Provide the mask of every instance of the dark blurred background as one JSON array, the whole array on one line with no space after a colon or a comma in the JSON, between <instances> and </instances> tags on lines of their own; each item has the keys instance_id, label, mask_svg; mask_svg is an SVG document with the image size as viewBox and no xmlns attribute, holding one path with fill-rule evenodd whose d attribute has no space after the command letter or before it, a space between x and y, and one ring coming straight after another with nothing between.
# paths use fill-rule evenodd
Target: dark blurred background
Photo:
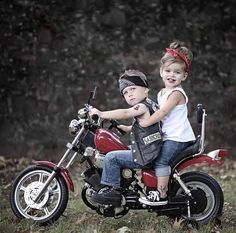
<instances>
[{"instance_id":1,"label":"dark blurred background","mask_svg":"<svg viewBox=\"0 0 236 233\"><path fill-rule=\"evenodd\" d=\"M189 79L185 82L184 87L189 97L189 118L196 132L197 130L195 109L198 103L202 103L207 109L207 144L206 151L218 148L229 148L231 158L235 158L236 142L236 41L236 1L231 0L150 0L146 1L136 0L72 0L68 1L56 0L2 0L0 4L0 112L0 154L9 157L16 157L23 156L38 159L54 157L63 152L64 144L71 139L68 133L68 124L87 100L89 93L95 85L99 86L96 101L92 104L101 109L108 109L126 106L117 88L117 78L126 68L134 68L143 71L148 77L151 86L150 97L155 99L156 94L162 87L162 82L159 76L158 61L164 50L173 39L183 40L191 46L194 54L194 59Z\"/></svg>"}]
</instances>

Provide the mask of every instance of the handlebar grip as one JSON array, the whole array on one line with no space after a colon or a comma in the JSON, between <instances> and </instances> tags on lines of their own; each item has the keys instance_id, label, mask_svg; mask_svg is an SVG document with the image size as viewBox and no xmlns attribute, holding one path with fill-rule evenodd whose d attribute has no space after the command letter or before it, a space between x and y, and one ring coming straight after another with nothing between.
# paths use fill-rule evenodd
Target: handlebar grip
<instances>
[{"instance_id":1,"label":"handlebar grip","mask_svg":"<svg viewBox=\"0 0 236 233\"><path fill-rule=\"evenodd\" d=\"M203 109L203 108L202 104L198 104L197 107L197 121L199 124L202 123Z\"/></svg>"},{"instance_id":2,"label":"handlebar grip","mask_svg":"<svg viewBox=\"0 0 236 233\"><path fill-rule=\"evenodd\" d=\"M110 122L111 122L111 126L108 128L111 129L113 127L117 129L122 135L125 135L127 133L125 131L119 128L118 127L119 123L115 120L111 119Z\"/></svg>"},{"instance_id":3,"label":"handlebar grip","mask_svg":"<svg viewBox=\"0 0 236 233\"><path fill-rule=\"evenodd\" d=\"M99 117L97 114L93 114L95 115L92 115L92 119L96 122L98 121Z\"/></svg>"},{"instance_id":4,"label":"handlebar grip","mask_svg":"<svg viewBox=\"0 0 236 233\"><path fill-rule=\"evenodd\" d=\"M97 87L96 85L93 91L92 98L94 100L96 95Z\"/></svg>"},{"instance_id":5,"label":"handlebar grip","mask_svg":"<svg viewBox=\"0 0 236 233\"><path fill-rule=\"evenodd\" d=\"M117 121L112 119L111 118L110 123L113 125L111 126L117 128L118 124L119 125Z\"/></svg>"},{"instance_id":6,"label":"handlebar grip","mask_svg":"<svg viewBox=\"0 0 236 233\"><path fill-rule=\"evenodd\" d=\"M127 133L121 129L117 127L117 130L123 135L125 135Z\"/></svg>"}]
</instances>

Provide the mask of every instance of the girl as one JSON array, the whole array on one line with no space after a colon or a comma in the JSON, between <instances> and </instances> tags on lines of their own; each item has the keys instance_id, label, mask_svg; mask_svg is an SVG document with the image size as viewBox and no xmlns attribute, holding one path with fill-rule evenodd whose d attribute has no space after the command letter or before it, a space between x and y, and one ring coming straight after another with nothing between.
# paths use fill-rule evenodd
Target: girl
<instances>
[{"instance_id":1,"label":"girl","mask_svg":"<svg viewBox=\"0 0 236 233\"><path fill-rule=\"evenodd\" d=\"M190 66L193 56L191 51L181 42L175 41L169 45L160 61L160 75L164 83L165 87L158 93L157 98L160 107L161 108L148 118L140 122L141 127L147 127L159 121L162 121L163 125L162 129L164 134L163 137L164 143L160 154L155 163L155 171L158 183L157 187L157 191L150 191L148 196L139 198L139 201L144 204L155 206L167 204L167 196L169 176L171 171L169 163L174 157L191 144L191 143L195 138L192 128L187 117L187 108L188 98L181 85L182 82L186 80L189 74Z\"/></svg>"}]
</instances>

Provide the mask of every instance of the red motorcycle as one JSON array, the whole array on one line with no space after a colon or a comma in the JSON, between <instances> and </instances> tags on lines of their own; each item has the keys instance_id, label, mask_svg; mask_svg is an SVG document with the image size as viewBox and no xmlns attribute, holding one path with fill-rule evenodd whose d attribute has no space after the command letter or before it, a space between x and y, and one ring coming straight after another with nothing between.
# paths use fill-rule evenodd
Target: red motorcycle
<instances>
[{"instance_id":1,"label":"red motorcycle","mask_svg":"<svg viewBox=\"0 0 236 233\"><path fill-rule=\"evenodd\" d=\"M145 168L141 170L125 169L121 171L122 201L121 206L111 205L101 205L96 203L91 200L91 195L102 187L100 183L103 160L107 153L114 150L121 150L128 149L127 145L121 141L119 136L110 129L115 128L118 130L116 121L109 122L110 126L105 128L104 120L99 118L95 119L91 118L88 113L90 108L90 100L95 98L95 89L90 95L88 103L83 108L78 111L78 118L71 121L69 128L71 134L76 135L72 143L67 143L67 149L58 164L47 161L37 161L36 164L29 167L24 170L17 176L12 185L10 196L10 202L12 210L18 218L27 218L32 219L40 225L45 225L57 220L63 213L66 209L69 197L69 191L74 191L74 187L73 182L68 170L75 159L79 157L79 164L86 163L88 168L81 174L84 181L84 185L81 191L81 196L84 203L90 208L105 217L121 217L127 214L130 209L137 210L146 210L174 218L182 218L200 225L205 224L212 220L222 213L224 198L222 190L218 183L214 178L203 172L199 171L190 171L184 172L184 169L196 164L212 164L221 165L228 154L226 149L220 149L204 154L205 122L206 112L202 105L198 105L197 112L197 120L200 126L200 134L195 142L176 157L170 164L172 171L168 188L169 192L168 204L163 206L148 206L140 203L139 198L147 193L151 190L156 190L157 180L153 169Z\"/></svg>"}]
</instances>

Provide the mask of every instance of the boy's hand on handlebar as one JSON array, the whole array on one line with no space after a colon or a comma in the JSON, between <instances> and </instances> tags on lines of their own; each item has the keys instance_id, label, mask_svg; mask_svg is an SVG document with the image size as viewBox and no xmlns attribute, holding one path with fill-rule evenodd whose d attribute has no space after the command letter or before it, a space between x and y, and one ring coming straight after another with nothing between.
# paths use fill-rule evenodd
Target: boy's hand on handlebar
<instances>
[{"instance_id":1,"label":"boy's hand on handlebar","mask_svg":"<svg viewBox=\"0 0 236 233\"><path fill-rule=\"evenodd\" d=\"M99 111L99 110L95 108L91 108L89 111L89 114L90 116L97 115L100 117L101 113L101 111Z\"/></svg>"}]
</instances>

